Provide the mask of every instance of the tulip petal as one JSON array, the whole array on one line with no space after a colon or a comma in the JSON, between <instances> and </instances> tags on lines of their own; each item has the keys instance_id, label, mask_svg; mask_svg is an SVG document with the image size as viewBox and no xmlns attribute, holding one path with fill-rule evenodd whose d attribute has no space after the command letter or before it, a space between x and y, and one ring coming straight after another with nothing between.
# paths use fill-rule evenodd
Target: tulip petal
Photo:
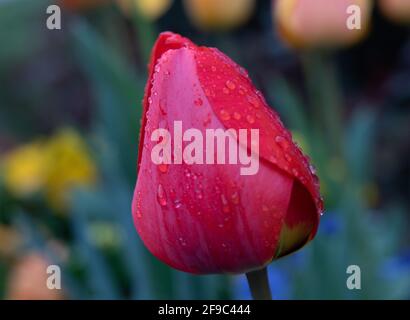
<instances>
[{"instance_id":1,"label":"tulip petal","mask_svg":"<svg viewBox=\"0 0 410 320\"><path fill-rule=\"evenodd\" d=\"M227 129L259 129L260 143L260 156L299 181L310 193L315 202L318 216L323 210L323 204L320 196L318 179L308 159L297 145L293 142L291 134L283 125L277 113L269 107L260 92L255 89L246 71L235 63L228 57L216 49L200 47L196 55L197 65L200 82L216 115Z\"/></svg>"}]
</instances>

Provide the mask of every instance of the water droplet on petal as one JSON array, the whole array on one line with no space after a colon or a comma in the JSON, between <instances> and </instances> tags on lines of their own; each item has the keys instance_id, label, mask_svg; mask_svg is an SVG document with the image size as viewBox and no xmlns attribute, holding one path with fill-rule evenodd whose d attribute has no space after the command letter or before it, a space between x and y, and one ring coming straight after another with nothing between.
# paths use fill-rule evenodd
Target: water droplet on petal
<instances>
[{"instance_id":1,"label":"water droplet on petal","mask_svg":"<svg viewBox=\"0 0 410 320\"><path fill-rule=\"evenodd\" d=\"M250 104L255 108L256 108L256 109L260 107L260 105L259 101L256 97L252 96L248 96L247 99Z\"/></svg>"},{"instance_id":2,"label":"water droplet on petal","mask_svg":"<svg viewBox=\"0 0 410 320\"><path fill-rule=\"evenodd\" d=\"M230 208L227 200L224 194L221 195L222 209L224 213L228 213L230 212Z\"/></svg>"},{"instance_id":3,"label":"water droplet on petal","mask_svg":"<svg viewBox=\"0 0 410 320\"><path fill-rule=\"evenodd\" d=\"M179 241L182 246L186 246L187 244L184 238L180 237L179 240Z\"/></svg>"},{"instance_id":4,"label":"water droplet on petal","mask_svg":"<svg viewBox=\"0 0 410 320\"><path fill-rule=\"evenodd\" d=\"M231 196L232 203L237 204L239 203L239 196L238 192L234 192Z\"/></svg>"},{"instance_id":5,"label":"water droplet on petal","mask_svg":"<svg viewBox=\"0 0 410 320\"><path fill-rule=\"evenodd\" d=\"M241 115L237 112L234 112L233 114L233 118L236 120L240 120L241 119Z\"/></svg>"},{"instance_id":6,"label":"water droplet on petal","mask_svg":"<svg viewBox=\"0 0 410 320\"><path fill-rule=\"evenodd\" d=\"M221 120L225 121L230 120L231 116L230 116L229 112L225 111L227 110L222 109L219 114L220 114Z\"/></svg>"},{"instance_id":7,"label":"water droplet on petal","mask_svg":"<svg viewBox=\"0 0 410 320\"><path fill-rule=\"evenodd\" d=\"M195 191L197 199L201 200L203 197L203 195L202 190L198 189Z\"/></svg>"},{"instance_id":8,"label":"water droplet on petal","mask_svg":"<svg viewBox=\"0 0 410 320\"><path fill-rule=\"evenodd\" d=\"M163 187L160 183L158 186L157 197L158 203L162 206L166 206L167 204L166 195Z\"/></svg>"},{"instance_id":9,"label":"water droplet on petal","mask_svg":"<svg viewBox=\"0 0 410 320\"><path fill-rule=\"evenodd\" d=\"M281 136L277 136L275 137L275 141L283 150L287 150L289 148L289 144L287 140L283 137Z\"/></svg>"},{"instance_id":10,"label":"water droplet on petal","mask_svg":"<svg viewBox=\"0 0 410 320\"><path fill-rule=\"evenodd\" d=\"M309 169L312 175L316 175L317 171L315 167L313 166L315 165L310 164L309 167Z\"/></svg>"},{"instance_id":11,"label":"water droplet on petal","mask_svg":"<svg viewBox=\"0 0 410 320\"><path fill-rule=\"evenodd\" d=\"M158 166L158 170L162 173L166 173L168 170L168 164L162 163L164 164L159 164Z\"/></svg>"},{"instance_id":12,"label":"water droplet on petal","mask_svg":"<svg viewBox=\"0 0 410 320\"><path fill-rule=\"evenodd\" d=\"M177 199L177 200L174 201L174 205L175 209L179 209L182 205L181 201Z\"/></svg>"},{"instance_id":13,"label":"water droplet on petal","mask_svg":"<svg viewBox=\"0 0 410 320\"><path fill-rule=\"evenodd\" d=\"M203 124L205 127L209 125L211 121L211 116L209 113L206 118L203 120Z\"/></svg>"},{"instance_id":14,"label":"water droplet on petal","mask_svg":"<svg viewBox=\"0 0 410 320\"><path fill-rule=\"evenodd\" d=\"M195 100L194 103L196 106L202 106L203 104L203 102L201 98L199 98Z\"/></svg>"},{"instance_id":15,"label":"water droplet on petal","mask_svg":"<svg viewBox=\"0 0 410 320\"><path fill-rule=\"evenodd\" d=\"M255 118L251 115L247 115L246 120L249 122L247 123L253 124L255 122Z\"/></svg>"},{"instance_id":16,"label":"water droplet on petal","mask_svg":"<svg viewBox=\"0 0 410 320\"><path fill-rule=\"evenodd\" d=\"M235 83L229 80L227 80L225 84L228 89L230 90L234 90L236 87L236 85L234 84Z\"/></svg>"}]
</instances>

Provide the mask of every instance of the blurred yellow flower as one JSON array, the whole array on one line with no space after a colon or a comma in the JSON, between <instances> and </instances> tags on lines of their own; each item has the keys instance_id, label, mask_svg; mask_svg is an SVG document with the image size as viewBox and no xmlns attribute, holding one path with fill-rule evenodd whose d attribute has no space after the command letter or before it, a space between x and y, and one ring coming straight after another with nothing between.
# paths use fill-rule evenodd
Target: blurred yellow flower
<instances>
[{"instance_id":1,"label":"blurred yellow flower","mask_svg":"<svg viewBox=\"0 0 410 320\"><path fill-rule=\"evenodd\" d=\"M184 0L184 5L187 13L194 25L195 25L200 29L206 31L223 31L235 28L247 22L253 13L255 5L255 0Z\"/></svg>"},{"instance_id":2,"label":"blurred yellow flower","mask_svg":"<svg viewBox=\"0 0 410 320\"><path fill-rule=\"evenodd\" d=\"M7 289L6 298L12 300L58 300L63 299L63 295L60 290L50 290L47 286L47 280L48 276L47 272L47 268L50 264L40 253L31 253L26 255L20 259L13 269L9 277Z\"/></svg>"},{"instance_id":3,"label":"blurred yellow flower","mask_svg":"<svg viewBox=\"0 0 410 320\"><path fill-rule=\"evenodd\" d=\"M89 150L79 135L74 130L66 129L61 131L54 136L50 138L44 151L47 158L48 167L45 185L46 191L46 196L52 206L57 209L64 209L67 205L69 193L73 187L80 186L91 186L96 182L97 174L96 169L90 155Z\"/></svg>"},{"instance_id":4,"label":"blurred yellow flower","mask_svg":"<svg viewBox=\"0 0 410 320\"><path fill-rule=\"evenodd\" d=\"M19 197L25 197L41 190L44 186L47 166L45 160L43 149L43 143L37 141L17 148L8 153L2 161L2 167L4 182L5 186L10 192Z\"/></svg>"},{"instance_id":5,"label":"blurred yellow flower","mask_svg":"<svg viewBox=\"0 0 410 320\"><path fill-rule=\"evenodd\" d=\"M94 184L97 176L97 172L87 147L81 138L74 130L64 129L47 140L37 141L31 143L17 148L6 155L2 162L2 168L5 187L17 197L23 197L31 195L36 192L43 192L52 207L60 210L66 208L70 190L74 187L79 186L90 186Z\"/></svg>"},{"instance_id":6,"label":"blurred yellow flower","mask_svg":"<svg viewBox=\"0 0 410 320\"><path fill-rule=\"evenodd\" d=\"M393 21L400 23L410 23L410 0L380 0L379 2L381 11L383 12L385 16L386 16Z\"/></svg>"},{"instance_id":7,"label":"blurred yellow flower","mask_svg":"<svg viewBox=\"0 0 410 320\"><path fill-rule=\"evenodd\" d=\"M372 4L371 0L275 0L273 6L275 22L278 28L279 34L286 43L295 48L332 47L347 46L355 43L361 40L368 32L370 23ZM357 12L360 19L352 19ZM354 27L361 27L357 29L352 27L352 23L348 24L354 20ZM354 7L354 11L347 10Z\"/></svg>"},{"instance_id":8,"label":"blurred yellow flower","mask_svg":"<svg viewBox=\"0 0 410 320\"><path fill-rule=\"evenodd\" d=\"M173 0L116 0L119 6L124 13L128 15L132 15L133 10L137 10L137 12L146 18L151 20L155 20L159 18L168 11L172 4Z\"/></svg>"}]
</instances>

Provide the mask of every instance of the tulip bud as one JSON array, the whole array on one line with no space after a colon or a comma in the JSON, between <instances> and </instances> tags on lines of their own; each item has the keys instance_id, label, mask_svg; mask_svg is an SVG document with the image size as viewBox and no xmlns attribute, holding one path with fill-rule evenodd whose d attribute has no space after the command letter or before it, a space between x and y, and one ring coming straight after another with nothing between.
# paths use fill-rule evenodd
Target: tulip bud
<instances>
[{"instance_id":1,"label":"tulip bud","mask_svg":"<svg viewBox=\"0 0 410 320\"><path fill-rule=\"evenodd\" d=\"M381 11L390 19L393 21L400 23L410 23L410 1L408 0L380 0L379 2Z\"/></svg>"},{"instance_id":2,"label":"tulip bud","mask_svg":"<svg viewBox=\"0 0 410 320\"><path fill-rule=\"evenodd\" d=\"M255 4L255 0L184 0L184 5L187 13L194 25L195 25L200 29L206 31L223 31L235 28L245 23L251 16L254 10Z\"/></svg>"},{"instance_id":3,"label":"tulip bud","mask_svg":"<svg viewBox=\"0 0 410 320\"><path fill-rule=\"evenodd\" d=\"M121 9L124 13L128 15L132 15L133 10L137 10L141 15L151 20L155 20L159 18L170 8L172 4L172 0L116 0Z\"/></svg>"},{"instance_id":4,"label":"tulip bud","mask_svg":"<svg viewBox=\"0 0 410 320\"><path fill-rule=\"evenodd\" d=\"M275 0L273 6L274 12L274 16L279 33L283 40L292 47L300 48L323 47L335 47L351 45L361 40L368 32L372 5L370 0Z\"/></svg>"},{"instance_id":5,"label":"tulip bud","mask_svg":"<svg viewBox=\"0 0 410 320\"><path fill-rule=\"evenodd\" d=\"M263 267L274 259L285 255L300 248L315 236L322 208L318 180L308 160L292 140L290 132L285 129L277 114L269 108L260 92L256 90L245 70L215 48L198 47L189 40L173 33L167 32L160 35L154 47L149 68L149 76L144 97L138 161L138 177L132 206L133 216L137 231L147 247L157 258L177 269L197 274L218 273L241 273Z\"/></svg>"}]
</instances>

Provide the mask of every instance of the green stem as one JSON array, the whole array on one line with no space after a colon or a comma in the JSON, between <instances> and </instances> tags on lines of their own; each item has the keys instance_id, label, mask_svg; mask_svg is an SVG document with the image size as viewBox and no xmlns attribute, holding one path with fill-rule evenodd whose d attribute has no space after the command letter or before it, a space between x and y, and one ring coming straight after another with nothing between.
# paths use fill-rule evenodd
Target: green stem
<instances>
[{"instance_id":1,"label":"green stem","mask_svg":"<svg viewBox=\"0 0 410 320\"><path fill-rule=\"evenodd\" d=\"M251 292L252 296L254 300L272 300L272 297L269 285L267 270L266 266L265 268L253 271L246 273L246 275Z\"/></svg>"}]
</instances>

